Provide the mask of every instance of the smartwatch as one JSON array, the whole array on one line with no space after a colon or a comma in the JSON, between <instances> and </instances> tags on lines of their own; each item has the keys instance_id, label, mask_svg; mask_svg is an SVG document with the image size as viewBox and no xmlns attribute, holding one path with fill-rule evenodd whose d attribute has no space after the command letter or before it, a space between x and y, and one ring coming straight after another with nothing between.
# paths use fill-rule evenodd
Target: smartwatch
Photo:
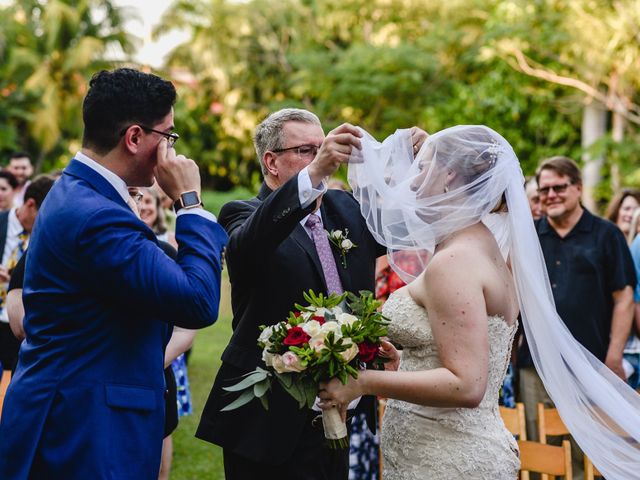
<instances>
[{"instance_id":1,"label":"smartwatch","mask_svg":"<svg viewBox=\"0 0 640 480\"><path fill-rule=\"evenodd\" d=\"M187 209L199 207L203 206L200 196L197 191L188 191L180 194L179 198L174 202L173 208L176 213L181 209Z\"/></svg>"}]
</instances>

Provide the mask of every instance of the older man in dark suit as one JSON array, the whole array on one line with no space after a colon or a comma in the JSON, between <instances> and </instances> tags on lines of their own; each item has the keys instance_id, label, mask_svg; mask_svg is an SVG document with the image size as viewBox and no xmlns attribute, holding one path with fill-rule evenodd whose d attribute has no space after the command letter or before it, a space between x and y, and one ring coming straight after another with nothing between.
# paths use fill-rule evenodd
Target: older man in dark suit
<instances>
[{"instance_id":1,"label":"older man in dark suit","mask_svg":"<svg viewBox=\"0 0 640 480\"><path fill-rule=\"evenodd\" d=\"M222 356L223 363L215 381L201 420L196 436L224 447L225 477L230 480L253 478L310 479L346 479L348 474L348 451L330 451L325 444L323 433L311 424L318 412L301 409L276 383L270 394L270 407L267 412L257 400L233 412L220 412L233 398L221 389L235 382L241 375L263 364L256 342L261 324L274 324L286 318L296 302L304 303L303 292L310 289L325 293L374 289L375 259L386 252L369 233L356 201L348 192L326 189L323 180L349 159L352 149L360 147L359 130L345 123L325 136L318 118L306 110L286 109L271 114L256 128L255 145L264 176L264 182L257 197L246 201L235 201L223 206L219 220L230 235L227 258L232 291L234 333ZM348 238L357 246L347 252L345 266L341 261L341 252L329 246L326 231L348 230ZM362 398L357 409L370 412L373 422L373 402L371 398ZM415 142L420 144L427 135L417 130Z\"/></svg>"}]
</instances>

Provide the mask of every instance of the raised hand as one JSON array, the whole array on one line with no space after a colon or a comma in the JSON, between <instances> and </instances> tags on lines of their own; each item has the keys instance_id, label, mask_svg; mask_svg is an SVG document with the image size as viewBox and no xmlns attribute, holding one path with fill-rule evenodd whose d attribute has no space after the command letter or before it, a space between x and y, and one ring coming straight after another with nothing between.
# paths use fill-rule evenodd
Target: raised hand
<instances>
[{"instance_id":1,"label":"raised hand","mask_svg":"<svg viewBox=\"0 0 640 480\"><path fill-rule=\"evenodd\" d=\"M410 129L413 148L413 153L415 157L424 143L428 137L428 133L416 126L415 126Z\"/></svg>"},{"instance_id":2,"label":"raised hand","mask_svg":"<svg viewBox=\"0 0 640 480\"><path fill-rule=\"evenodd\" d=\"M341 164L348 163L353 148L361 149L360 137L363 136L354 125L344 123L329 133L324 140L320 149L314 160L308 165L308 171L313 185L319 184L324 178L329 176L334 173Z\"/></svg>"},{"instance_id":3,"label":"raised hand","mask_svg":"<svg viewBox=\"0 0 640 480\"><path fill-rule=\"evenodd\" d=\"M200 193L201 187L200 174L197 164L192 160L182 155L177 155L174 149L168 146L167 140L163 139L158 146L157 154L158 162L155 168L154 173L157 181L161 189L174 201L184 192L193 191Z\"/></svg>"}]
</instances>

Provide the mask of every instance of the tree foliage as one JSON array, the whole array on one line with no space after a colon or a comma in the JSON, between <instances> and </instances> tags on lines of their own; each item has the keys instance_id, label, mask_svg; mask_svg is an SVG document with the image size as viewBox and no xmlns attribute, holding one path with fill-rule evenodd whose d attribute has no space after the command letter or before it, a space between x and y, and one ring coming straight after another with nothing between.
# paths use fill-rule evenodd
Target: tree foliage
<instances>
[{"instance_id":1,"label":"tree foliage","mask_svg":"<svg viewBox=\"0 0 640 480\"><path fill-rule=\"evenodd\" d=\"M35 153L36 169L48 168L65 163L78 148L82 129L81 104L91 74L98 70L113 65L108 60L108 48L118 45L126 52L132 52L133 44L123 28L123 12L108 2L93 0L23 0L12 2L0 10L0 85L3 107L0 111L0 119L7 127L0 136L0 151L22 149Z\"/></svg>"}]
</instances>

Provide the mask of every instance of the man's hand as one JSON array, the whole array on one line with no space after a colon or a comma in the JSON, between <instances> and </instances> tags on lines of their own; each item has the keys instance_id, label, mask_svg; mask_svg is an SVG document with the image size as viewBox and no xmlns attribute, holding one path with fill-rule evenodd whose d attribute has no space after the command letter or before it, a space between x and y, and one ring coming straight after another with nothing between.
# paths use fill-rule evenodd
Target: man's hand
<instances>
[{"instance_id":1,"label":"man's hand","mask_svg":"<svg viewBox=\"0 0 640 480\"><path fill-rule=\"evenodd\" d=\"M184 192L195 191L200 195L201 185L199 170L197 164L192 160L182 155L176 155L175 150L168 147L167 139L163 139L159 144L157 152L158 162L155 169L155 177L161 189L174 201Z\"/></svg>"},{"instance_id":2,"label":"man's hand","mask_svg":"<svg viewBox=\"0 0 640 480\"><path fill-rule=\"evenodd\" d=\"M410 129L411 135L411 139L413 147L413 151L414 159L417 154L424 143L428 137L428 133L416 126L415 126Z\"/></svg>"},{"instance_id":3,"label":"man's hand","mask_svg":"<svg viewBox=\"0 0 640 480\"><path fill-rule=\"evenodd\" d=\"M308 172L311 179L312 185L318 185L324 178L329 176L335 172L341 164L348 163L353 148L361 149L361 144L359 139L362 135L355 126L344 123L329 133L324 140L320 149L314 160L308 165Z\"/></svg>"},{"instance_id":4,"label":"man's hand","mask_svg":"<svg viewBox=\"0 0 640 480\"><path fill-rule=\"evenodd\" d=\"M610 369L623 380L626 381L626 377L623 366L622 361L623 356L619 355L614 355L609 352L606 357L605 361L605 365Z\"/></svg>"},{"instance_id":5,"label":"man's hand","mask_svg":"<svg viewBox=\"0 0 640 480\"><path fill-rule=\"evenodd\" d=\"M10 281L11 277L10 273L6 267L2 265L0 265L0 283L6 283Z\"/></svg>"}]
</instances>

